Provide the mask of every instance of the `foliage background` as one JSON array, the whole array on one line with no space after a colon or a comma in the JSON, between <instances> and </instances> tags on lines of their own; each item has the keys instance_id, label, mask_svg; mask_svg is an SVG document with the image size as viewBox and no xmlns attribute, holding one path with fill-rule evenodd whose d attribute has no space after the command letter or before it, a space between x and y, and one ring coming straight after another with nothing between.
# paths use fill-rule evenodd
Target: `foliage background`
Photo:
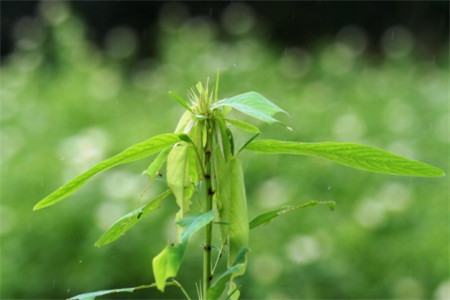
<instances>
[{"instance_id":1,"label":"foliage background","mask_svg":"<svg viewBox=\"0 0 450 300\"><path fill-rule=\"evenodd\" d=\"M430 52L419 51L423 41L402 25L386 27L379 41L380 52L371 52L363 27L347 26L306 48L284 46L266 38L264 24L247 4L237 3L223 9L221 23L213 23L205 17L190 17L183 4L168 4L157 15L155 55L147 58L137 55L140 37L126 26L110 28L101 48L89 40L89 29L66 2L42 2L37 9L37 19L23 18L14 26L15 50L1 60L1 100L1 268L0 295L1 299L63 298L87 291L152 283L151 259L163 248L172 232L169 215L177 210L172 198L165 201L161 209L149 216L118 241L102 248L93 248L93 243L116 219L134 208L147 179L140 175L151 159L116 168L100 175L63 203L36 213L30 209L40 199L77 173L132 144L157 134L172 131L183 110L167 96L168 89L182 94L198 81L214 76L218 67L221 71L220 97L225 97L255 89L291 113L292 119L284 119L296 131L288 132L279 127L262 125L263 137L304 141L354 141L379 147L442 167L449 173L449 86L448 41L441 47ZM406 298L447 299L450 291L449 260L449 191L447 178L433 179L407 178L366 173L311 158L276 157L245 153L243 158L246 177L250 217L284 204L302 203L311 200L335 200L338 208L332 213L324 207L307 209L286 215L252 232L250 262L247 274L242 280L242 298L267 299ZM178 278L194 296L196 276L201 274L199 239L192 243ZM165 296L153 290L115 296L119 298L182 298L179 291L168 288ZM143 198L147 200L165 187L159 181Z\"/></svg>"}]
</instances>

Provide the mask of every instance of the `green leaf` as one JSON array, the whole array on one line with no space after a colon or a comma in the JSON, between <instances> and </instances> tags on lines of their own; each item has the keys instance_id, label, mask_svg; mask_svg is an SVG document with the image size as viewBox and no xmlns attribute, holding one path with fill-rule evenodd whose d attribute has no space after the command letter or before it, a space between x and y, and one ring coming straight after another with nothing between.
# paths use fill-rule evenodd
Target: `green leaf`
<instances>
[{"instance_id":1,"label":"green leaf","mask_svg":"<svg viewBox=\"0 0 450 300\"><path fill-rule=\"evenodd\" d=\"M81 294L70 298L71 299L76 300L74 299L81 300L92 300L100 296L117 293L126 292L131 293L135 291L136 290L150 288L156 287L155 283L148 285L142 285L137 287L127 288L116 289L106 290Z\"/></svg>"},{"instance_id":2,"label":"green leaf","mask_svg":"<svg viewBox=\"0 0 450 300\"><path fill-rule=\"evenodd\" d=\"M446 174L440 169L422 162L411 160L380 149L368 146L352 143L323 142L319 143L309 143L289 142L274 140L258 140L250 143L246 148L251 151L269 154L284 154L307 155L321 157L348 166L368 171L398 175L425 177L434 177L443 176Z\"/></svg>"},{"instance_id":3,"label":"green leaf","mask_svg":"<svg viewBox=\"0 0 450 300\"><path fill-rule=\"evenodd\" d=\"M52 205L62 200L70 195L80 188L86 181L94 175L100 172L121 164L142 159L164 149L180 140L179 136L176 134L163 134L151 138L143 142L133 145L122 152L108 159L101 162L68 182L46 197L34 206L33 210L41 209Z\"/></svg>"},{"instance_id":4,"label":"green leaf","mask_svg":"<svg viewBox=\"0 0 450 300\"><path fill-rule=\"evenodd\" d=\"M255 126L249 123L239 120L224 118L227 122L234 126L250 133L260 133L260 129Z\"/></svg>"},{"instance_id":5,"label":"green leaf","mask_svg":"<svg viewBox=\"0 0 450 300\"><path fill-rule=\"evenodd\" d=\"M333 211L335 207L335 201L310 201L300 205L294 206L288 205L262 214L254 218L249 224L249 228L252 229L261 225L265 225L271 222L275 218L288 212L303 208L320 205L324 204L328 206Z\"/></svg>"},{"instance_id":6,"label":"green leaf","mask_svg":"<svg viewBox=\"0 0 450 300\"><path fill-rule=\"evenodd\" d=\"M161 194L146 204L134 210L121 218L114 223L97 241L94 246L99 247L107 244L112 242L116 240L122 236L148 213L159 208L159 204L161 200L165 198L173 192L171 190L167 190L167 191Z\"/></svg>"},{"instance_id":7,"label":"green leaf","mask_svg":"<svg viewBox=\"0 0 450 300\"><path fill-rule=\"evenodd\" d=\"M183 142L174 146L170 152L167 159L167 181L168 185L171 189L176 197L176 201L180 209L179 213L177 215L177 220L182 219L185 213L188 212L191 203L190 198L191 194L190 189L192 184L190 177L190 152L193 151L192 145Z\"/></svg>"},{"instance_id":8,"label":"green leaf","mask_svg":"<svg viewBox=\"0 0 450 300\"><path fill-rule=\"evenodd\" d=\"M247 212L247 203L245 190L245 186L242 169L240 162L236 157L230 161L231 167L231 171L230 175L231 181L231 187L229 203L230 205L230 211L229 220L220 220L230 223L229 230L229 260L233 262L241 248L248 248L249 230L249 226Z\"/></svg>"},{"instance_id":9,"label":"green leaf","mask_svg":"<svg viewBox=\"0 0 450 300\"><path fill-rule=\"evenodd\" d=\"M224 106L228 106L236 109L250 116L268 123L272 124L270 123L281 122L271 116L279 112L287 113L286 111L279 107L257 92L253 91L241 94L225 99L214 104L211 108L214 109Z\"/></svg>"},{"instance_id":10,"label":"green leaf","mask_svg":"<svg viewBox=\"0 0 450 300\"><path fill-rule=\"evenodd\" d=\"M186 249L188 242L192 235L212 221L214 217L213 209L211 211L190 217L177 222L177 224L185 228L178 245L170 244L165 247L162 252L153 259L153 270L157 287L159 290L163 291L166 285L166 281L168 278L176 276Z\"/></svg>"},{"instance_id":11,"label":"green leaf","mask_svg":"<svg viewBox=\"0 0 450 300\"><path fill-rule=\"evenodd\" d=\"M245 270L246 264L246 256L248 249L243 247L239 252L236 258L231 267L226 270L220 277L218 277L214 284L208 289L206 299L210 299L212 300L220 298L224 291L228 282L235 276L239 275Z\"/></svg>"},{"instance_id":12,"label":"green leaf","mask_svg":"<svg viewBox=\"0 0 450 300\"><path fill-rule=\"evenodd\" d=\"M161 151L155 159L143 173L149 176L149 181L152 181L159 171L166 160L169 153L172 147L169 147Z\"/></svg>"},{"instance_id":13,"label":"green leaf","mask_svg":"<svg viewBox=\"0 0 450 300\"><path fill-rule=\"evenodd\" d=\"M172 91L169 91L169 95L184 107L189 111L192 112L192 110L190 106L189 105L186 100L176 93Z\"/></svg>"}]
</instances>

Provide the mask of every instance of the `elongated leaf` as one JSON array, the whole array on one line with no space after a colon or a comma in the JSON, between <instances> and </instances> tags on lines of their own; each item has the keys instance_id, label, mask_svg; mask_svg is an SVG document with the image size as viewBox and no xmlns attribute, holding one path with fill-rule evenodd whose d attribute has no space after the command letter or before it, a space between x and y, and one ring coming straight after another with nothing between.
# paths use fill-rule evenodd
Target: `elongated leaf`
<instances>
[{"instance_id":1,"label":"elongated leaf","mask_svg":"<svg viewBox=\"0 0 450 300\"><path fill-rule=\"evenodd\" d=\"M239 120L225 118L226 121L232 125L245 131L252 133L260 133L260 130L255 126L249 123Z\"/></svg>"},{"instance_id":2,"label":"elongated leaf","mask_svg":"<svg viewBox=\"0 0 450 300\"><path fill-rule=\"evenodd\" d=\"M192 235L212 221L214 217L213 209L211 211L190 217L177 222L177 224L185 228L179 244L170 244L165 247L162 252L153 259L153 270L157 287L159 290L163 291L166 285L166 281L168 278L176 276L182 261L188 242Z\"/></svg>"},{"instance_id":3,"label":"elongated leaf","mask_svg":"<svg viewBox=\"0 0 450 300\"><path fill-rule=\"evenodd\" d=\"M446 174L440 169L422 162L411 160L377 148L353 143L340 143L332 142L310 143L289 142L274 140L259 140L254 141L247 145L246 149L257 152L269 154L283 154L310 155L325 158L341 164L368 171L398 175L425 177L434 177L443 176Z\"/></svg>"},{"instance_id":4,"label":"elongated leaf","mask_svg":"<svg viewBox=\"0 0 450 300\"><path fill-rule=\"evenodd\" d=\"M135 291L136 290L150 288L156 287L156 283L152 283L154 284L147 285L143 285L135 287L106 290L99 291L81 294L73 297L69 299L78 300L92 300L96 298L97 297L110 294L126 292L131 293Z\"/></svg>"},{"instance_id":5,"label":"elongated leaf","mask_svg":"<svg viewBox=\"0 0 450 300\"><path fill-rule=\"evenodd\" d=\"M189 210L190 204L190 193L188 190L191 185L189 176L190 164L190 151L193 150L192 145L182 142L184 143L177 144L170 152L167 159L167 183L172 190L176 198L176 201L180 209L177 215L177 220L181 220L186 212Z\"/></svg>"},{"instance_id":6,"label":"elongated leaf","mask_svg":"<svg viewBox=\"0 0 450 300\"><path fill-rule=\"evenodd\" d=\"M178 102L189 111L192 112L192 110L190 106L189 105L186 100L176 93L172 91L169 91L169 95Z\"/></svg>"},{"instance_id":7,"label":"elongated leaf","mask_svg":"<svg viewBox=\"0 0 450 300\"><path fill-rule=\"evenodd\" d=\"M261 225L264 225L269 223L275 218L288 212L303 208L325 204L333 211L335 207L335 201L310 201L300 205L294 206L290 205L281 207L277 209L264 213L254 218L249 224L249 228L252 229Z\"/></svg>"},{"instance_id":8,"label":"elongated leaf","mask_svg":"<svg viewBox=\"0 0 450 300\"><path fill-rule=\"evenodd\" d=\"M234 261L238 254L241 248L248 248L249 228L247 212L247 204L245 190L245 186L242 169L240 162L237 158L230 160L231 166L231 187L229 203L230 205L230 211L229 220L220 220L230 222L229 231L229 246L230 262Z\"/></svg>"},{"instance_id":9,"label":"elongated leaf","mask_svg":"<svg viewBox=\"0 0 450 300\"><path fill-rule=\"evenodd\" d=\"M231 267L226 270L220 277L218 277L214 284L208 289L206 298L212 300L219 299L225 290L226 285L231 278L241 273L245 270L246 264L246 256L248 249L243 247L239 252L236 258Z\"/></svg>"},{"instance_id":10,"label":"elongated leaf","mask_svg":"<svg viewBox=\"0 0 450 300\"><path fill-rule=\"evenodd\" d=\"M236 109L250 116L268 123L280 122L272 116L279 112L287 113L286 111L279 107L257 92L252 91L246 93L240 94L223 100L216 103L212 106L212 110L224 106L228 106Z\"/></svg>"},{"instance_id":11,"label":"elongated leaf","mask_svg":"<svg viewBox=\"0 0 450 300\"><path fill-rule=\"evenodd\" d=\"M173 192L171 190L167 190L167 191L161 194L146 204L134 210L121 218L117 221L99 238L95 244L96 247L99 247L115 241L123 235L147 214L152 211L157 209L161 200L165 198Z\"/></svg>"},{"instance_id":12,"label":"elongated leaf","mask_svg":"<svg viewBox=\"0 0 450 300\"><path fill-rule=\"evenodd\" d=\"M161 151L155 159L143 173L149 176L149 181L152 181L159 171L166 160L169 153L171 149L171 147L169 147Z\"/></svg>"},{"instance_id":13,"label":"elongated leaf","mask_svg":"<svg viewBox=\"0 0 450 300\"><path fill-rule=\"evenodd\" d=\"M151 138L143 142L133 145L122 152L108 159L101 162L68 182L46 197L34 206L33 210L36 210L44 208L54 204L62 200L76 191L90 178L94 175L100 172L121 164L142 159L167 147L181 140L177 134L163 134Z\"/></svg>"}]
</instances>

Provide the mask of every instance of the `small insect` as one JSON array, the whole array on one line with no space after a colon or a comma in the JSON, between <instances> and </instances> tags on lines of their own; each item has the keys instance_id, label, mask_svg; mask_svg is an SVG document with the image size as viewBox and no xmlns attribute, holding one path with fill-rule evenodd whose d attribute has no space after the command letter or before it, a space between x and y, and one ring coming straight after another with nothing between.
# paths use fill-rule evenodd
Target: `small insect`
<instances>
[{"instance_id":1,"label":"small insect","mask_svg":"<svg viewBox=\"0 0 450 300\"><path fill-rule=\"evenodd\" d=\"M142 212L141 212L137 215L137 219L140 219L141 215L142 217Z\"/></svg>"},{"instance_id":2,"label":"small insect","mask_svg":"<svg viewBox=\"0 0 450 300\"><path fill-rule=\"evenodd\" d=\"M212 178L211 177L210 174L205 174L205 178L208 179Z\"/></svg>"},{"instance_id":3,"label":"small insect","mask_svg":"<svg viewBox=\"0 0 450 300\"><path fill-rule=\"evenodd\" d=\"M214 191L212 188L209 188L208 191L208 195L214 195L215 192Z\"/></svg>"},{"instance_id":4,"label":"small insect","mask_svg":"<svg viewBox=\"0 0 450 300\"><path fill-rule=\"evenodd\" d=\"M209 156L210 154L211 156L211 151L208 150L204 153Z\"/></svg>"}]
</instances>

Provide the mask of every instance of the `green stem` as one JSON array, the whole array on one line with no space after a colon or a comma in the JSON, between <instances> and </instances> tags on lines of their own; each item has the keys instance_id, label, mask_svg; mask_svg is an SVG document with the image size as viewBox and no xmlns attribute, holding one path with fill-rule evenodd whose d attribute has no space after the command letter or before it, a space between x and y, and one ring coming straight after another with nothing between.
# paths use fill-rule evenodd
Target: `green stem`
<instances>
[{"instance_id":1,"label":"green stem","mask_svg":"<svg viewBox=\"0 0 450 300\"><path fill-rule=\"evenodd\" d=\"M206 196L206 211L210 211L212 208L213 196L214 192L211 179L211 165L212 161L211 159L212 151L211 142L212 138L211 129L209 122L207 119L206 124L206 131L207 136L205 148L205 166L206 172L205 172ZM210 286L212 278L212 265L211 252L212 230L212 221L206 226L205 235L204 251L203 272L203 299L207 300L207 292Z\"/></svg>"}]
</instances>

